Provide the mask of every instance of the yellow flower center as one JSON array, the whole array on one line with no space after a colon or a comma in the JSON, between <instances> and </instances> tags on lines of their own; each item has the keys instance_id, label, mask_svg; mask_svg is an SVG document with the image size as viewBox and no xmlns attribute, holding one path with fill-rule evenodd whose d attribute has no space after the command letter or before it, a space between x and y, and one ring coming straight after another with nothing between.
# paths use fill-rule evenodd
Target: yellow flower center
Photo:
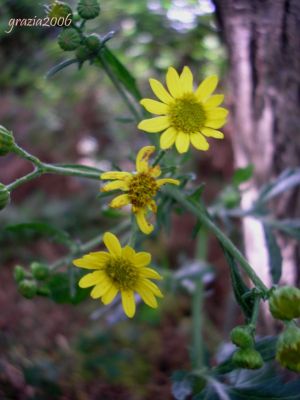
<instances>
[{"instance_id":1,"label":"yellow flower center","mask_svg":"<svg viewBox=\"0 0 300 400\"><path fill-rule=\"evenodd\" d=\"M146 173L139 173L133 176L130 181L129 184L128 196L129 196L131 204L137 208L143 208L150 203L152 199L156 194L158 187L156 181L150 174Z\"/></svg>"},{"instance_id":2,"label":"yellow flower center","mask_svg":"<svg viewBox=\"0 0 300 400\"><path fill-rule=\"evenodd\" d=\"M111 258L107 263L105 268L105 272L119 289L120 290L132 290L134 289L139 277L138 271L134 264L126 259L121 257Z\"/></svg>"},{"instance_id":3,"label":"yellow flower center","mask_svg":"<svg viewBox=\"0 0 300 400\"><path fill-rule=\"evenodd\" d=\"M182 97L178 99L176 99L174 103L169 106L169 116L171 124L176 130L188 134L194 133L199 131L199 130L204 124L206 117L205 112L202 105L197 101L196 97L192 94L187 94Z\"/></svg>"}]
</instances>

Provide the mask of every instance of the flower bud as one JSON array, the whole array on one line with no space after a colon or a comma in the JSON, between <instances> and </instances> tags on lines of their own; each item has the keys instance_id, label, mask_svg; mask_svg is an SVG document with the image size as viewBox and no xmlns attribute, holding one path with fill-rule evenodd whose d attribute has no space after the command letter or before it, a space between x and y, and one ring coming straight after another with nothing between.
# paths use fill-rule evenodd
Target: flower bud
<instances>
[{"instance_id":1,"label":"flower bud","mask_svg":"<svg viewBox=\"0 0 300 400\"><path fill-rule=\"evenodd\" d=\"M100 11L100 7L98 1L99 0L79 0L79 2L77 8L78 13L82 18L87 20L95 18L99 15Z\"/></svg>"},{"instance_id":2,"label":"flower bud","mask_svg":"<svg viewBox=\"0 0 300 400\"><path fill-rule=\"evenodd\" d=\"M269 305L270 311L274 318L282 320L291 320L295 318L300 318L300 289L290 286L284 286L273 291L269 299Z\"/></svg>"},{"instance_id":3,"label":"flower bud","mask_svg":"<svg viewBox=\"0 0 300 400\"><path fill-rule=\"evenodd\" d=\"M81 40L81 36L79 32L74 28L67 28L63 30L62 31L58 38L58 43L61 48L65 51L70 51L75 50L80 46Z\"/></svg>"},{"instance_id":4,"label":"flower bud","mask_svg":"<svg viewBox=\"0 0 300 400\"><path fill-rule=\"evenodd\" d=\"M24 297L28 299L31 299L36 295L37 291L37 287L35 282L31 280L25 279L20 282L18 287L19 291L23 296Z\"/></svg>"},{"instance_id":5,"label":"flower bud","mask_svg":"<svg viewBox=\"0 0 300 400\"><path fill-rule=\"evenodd\" d=\"M248 348L253 347L254 343L251 327L250 329L249 326L237 326L232 330L230 335L232 343L233 343L237 346L243 348Z\"/></svg>"},{"instance_id":6,"label":"flower bud","mask_svg":"<svg viewBox=\"0 0 300 400\"><path fill-rule=\"evenodd\" d=\"M69 5L64 2L59 1L55 1L49 8L48 15L49 18L61 18L59 17L65 18L69 16L71 17L72 15L72 9Z\"/></svg>"},{"instance_id":7,"label":"flower bud","mask_svg":"<svg viewBox=\"0 0 300 400\"><path fill-rule=\"evenodd\" d=\"M6 186L1 183L0 184L0 210L4 209L9 203L10 201L10 193Z\"/></svg>"},{"instance_id":8,"label":"flower bud","mask_svg":"<svg viewBox=\"0 0 300 400\"><path fill-rule=\"evenodd\" d=\"M14 269L14 278L17 283L21 282L25 277L25 271L23 267L19 265L16 265Z\"/></svg>"},{"instance_id":9,"label":"flower bud","mask_svg":"<svg viewBox=\"0 0 300 400\"><path fill-rule=\"evenodd\" d=\"M86 44L89 49L94 53L96 53L100 50L101 46L101 40L97 34L90 34L86 39Z\"/></svg>"},{"instance_id":10,"label":"flower bud","mask_svg":"<svg viewBox=\"0 0 300 400\"><path fill-rule=\"evenodd\" d=\"M92 52L87 46L83 45L82 45L78 47L75 54L76 54L76 57L80 63L82 63L87 60L92 56Z\"/></svg>"},{"instance_id":11,"label":"flower bud","mask_svg":"<svg viewBox=\"0 0 300 400\"><path fill-rule=\"evenodd\" d=\"M241 368L250 369L258 369L262 367L263 365L263 360L259 352L258 353L255 349L249 348L245 349L240 349L235 352L232 359L235 365Z\"/></svg>"},{"instance_id":12,"label":"flower bud","mask_svg":"<svg viewBox=\"0 0 300 400\"><path fill-rule=\"evenodd\" d=\"M49 275L49 270L47 266L47 265L37 262L33 262L32 264L31 262L30 268L33 276L36 280L40 280L41 281L46 279Z\"/></svg>"},{"instance_id":13,"label":"flower bud","mask_svg":"<svg viewBox=\"0 0 300 400\"><path fill-rule=\"evenodd\" d=\"M288 369L296 372L300 372L300 329L295 325L291 325L280 335L277 343L276 356L276 360L284 367Z\"/></svg>"},{"instance_id":14,"label":"flower bud","mask_svg":"<svg viewBox=\"0 0 300 400\"><path fill-rule=\"evenodd\" d=\"M51 290L46 286L44 286L37 289L37 295L43 296L45 297L49 297L51 294Z\"/></svg>"},{"instance_id":15,"label":"flower bud","mask_svg":"<svg viewBox=\"0 0 300 400\"><path fill-rule=\"evenodd\" d=\"M6 155L7 154L13 150L15 142L14 143L14 138L12 132L7 130L6 128L1 125L0 126L0 156Z\"/></svg>"}]
</instances>

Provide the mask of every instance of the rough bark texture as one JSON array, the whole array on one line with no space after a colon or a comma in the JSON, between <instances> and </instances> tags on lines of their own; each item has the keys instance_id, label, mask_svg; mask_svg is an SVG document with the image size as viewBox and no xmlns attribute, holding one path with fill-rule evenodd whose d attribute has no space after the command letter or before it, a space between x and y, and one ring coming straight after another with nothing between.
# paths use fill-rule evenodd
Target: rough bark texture
<instances>
[{"instance_id":1,"label":"rough bark texture","mask_svg":"<svg viewBox=\"0 0 300 400\"><path fill-rule=\"evenodd\" d=\"M300 37L299 33L300 19L300 0L214 0L221 34L228 49L230 64L230 72L229 77L232 96L231 120L233 129L233 143L236 166L244 166L251 163L256 167L252 190L243 196L242 204L246 209L256 197L258 188L264 183L288 167L300 166ZM268 257L264 244L264 236L261 224L248 217L244 222L245 245L248 258L267 284L270 280L267 267ZM291 283L297 280L296 266L297 252L295 242L280 238L284 260L283 271L283 281ZM294 217L300 213L300 202L299 189L287 193L277 202L274 209L278 217Z\"/></svg>"}]
</instances>

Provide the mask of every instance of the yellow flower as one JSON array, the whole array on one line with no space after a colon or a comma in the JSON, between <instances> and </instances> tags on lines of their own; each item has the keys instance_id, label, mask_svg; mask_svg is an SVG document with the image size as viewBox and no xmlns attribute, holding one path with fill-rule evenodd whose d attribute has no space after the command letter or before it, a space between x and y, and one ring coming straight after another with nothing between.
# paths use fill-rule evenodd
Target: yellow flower
<instances>
[{"instance_id":1,"label":"yellow flower","mask_svg":"<svg viewBox=\"0 0 300 400\"><path fill-rule=\"evenodd\" d=\"M91 297L95 299L100 298L105 305L111 303L120 291L122 304L125 314L131 318L134 316L136 307L135 304L134 292L137 292L145 303L152 308L158 308L156 297L164 297L156 284L148 279L159 280L163 278L153 269L148 267L151 261L151 255L146 252L136 252L133 248L128 245L122 248L119 241L116 236L109 232L106 232L103 237L104 243L109 252L102 251L89 253L81 258L73 260L73 264L78 267L93 270L95 270L80 279L79 284L80 288L94 287L90 293Z\"/></svg>"},{"instance_id":2,"label":"yellow flower","mask_svg":"<svg viewBox=\"0 0 300 400\"><path fill-rule=\"evenodd\" d=\"M151 133L164 131L160 138L160 147L163 149L168 149L175 143L177 149L179 153L185 153L189 148L190 142L196 149L206 151L210 147L205 137L212 137L221 140L224 136L222 132L218 130L225 124L228 111L224 108L219 107L225 96L220 94L212 95L218 83L218 77L214 75L207 77L198 87L194 92L193 87L193 76L191 70L185 65L180 76L174 68L170 67L167 72L166 77L167 91L161 83L153 78L149 80L152 89L154 93L161 102L150 99L144 99L140 101L148 112L161 116L144 120L139 123L138 128L144 131Z\"/></svg>"},{"instance_id":3,"label":"yellow flower","mask_svg":"<svg viewBox=\"0 0 300 400\"><path fill-rule=\"evenodd\" d=\"M154 228L146 219L145 215L149 209L156 214L157 206L153 199L162 185L169 183L179 185L179 181L171 178L155 179L161 175L161 171L158 165L154 167L148 165L148 161L150 157L155 150L155 146L145 146L138 152L136 160L136 173L132 173L120 171L112 171L101 174L101 179L106 180L114 180L101 188L103 192L119 189L127 193L118 196L113 199L110 204L110 207L115 208L119 208L129 204L132 206L132 211L135 215L137 223L141 231L146 234L150 234Z\"/></svg>"}]
</instances>

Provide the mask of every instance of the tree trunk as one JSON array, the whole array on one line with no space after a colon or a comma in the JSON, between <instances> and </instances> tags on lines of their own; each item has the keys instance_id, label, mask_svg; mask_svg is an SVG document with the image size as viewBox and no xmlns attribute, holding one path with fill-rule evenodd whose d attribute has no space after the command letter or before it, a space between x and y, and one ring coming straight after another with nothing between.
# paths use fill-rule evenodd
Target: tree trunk
<instances>
[{"instance_id":1,"label":"tree trunk","mask_svg":"<svg viewBox=\"0 0 300 400\"><path fill-rule=\"evenodd\" d=\"M229 81L232 97L231 111L232 135L236 167L243 167L252 163L255 169L252 188L242 196L242 208L249 208L255 198L261 185L276 176L286 168L300 165L300 115L299 111L300 95L300 37L299 33L300 19L300 0L214 0L220 32L228 49L230 65ZM254 218L245 218L243 223L246 255L251 263L265 283L270 284L270 278L268 270L268 256L265 245L263 226ZM296 260L299 254L294 241L279 237L283 258L283 283L295 283L297 279ZM277 217L285 217L294 218L300 212L300 202L299 189L285 193L275 205L273 209Z\"/></svg>"}]
</instances>

